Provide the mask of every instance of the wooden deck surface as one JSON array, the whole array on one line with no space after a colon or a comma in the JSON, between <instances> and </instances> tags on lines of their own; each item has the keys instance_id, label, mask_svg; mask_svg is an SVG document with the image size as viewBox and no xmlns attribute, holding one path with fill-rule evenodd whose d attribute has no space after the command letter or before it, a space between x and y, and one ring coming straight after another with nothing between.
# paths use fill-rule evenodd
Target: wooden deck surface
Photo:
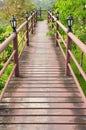
<instances>
[{"instance_id":1,"label":"wooden deck surface","mask_svg":"<svg viewBox=\"0 0 86 130\"><path fill-rule=\"evenodd\" d=\"M77 87L72 77L66 77L65 74L65 62L62 54L59 48L60 47L55 48L55 43L51 37L47 37L46 34L48 31L47 22L45 21L41 21L43 22L38 22L37 27L35 31L33 36L31 36L30 41L30 46L25 48L20 60L20 77L16 78L17 77L13 77L6 92L2 101L0 104L0 130L86 130L86 107L83 99L78 88Z\"/></svg>"}]
</instances>

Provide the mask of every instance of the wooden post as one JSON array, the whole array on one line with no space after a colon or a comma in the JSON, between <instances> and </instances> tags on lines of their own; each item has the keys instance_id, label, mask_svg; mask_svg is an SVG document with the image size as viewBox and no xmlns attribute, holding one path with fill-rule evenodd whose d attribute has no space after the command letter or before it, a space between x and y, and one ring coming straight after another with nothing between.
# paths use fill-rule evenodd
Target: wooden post
<instances>
[{"instance_id":1,"label":"wooden post","mask_svg":"<svg viewBox=\"0 0 86 130\"><path fill-rule=\"evenodd\" d=\"M67 34L67 44L66 57L66 75L68 76L72 75L70 74L70 70L68 64L70 64L70 57L69 50L71 50L71 44L72 42L69 36Z\"/></svg>"},{"instance_id":2,"label":"wooden post","mask_svg":"<svg viewBox=\"0 0 86 130\"><path fill-rule=\"evenodd\" d=\"M13 47L15 51L14 60L14 64L16 64L15 72L15 76L18 77L19 75L19 66L18 53L18 46L17 33L15 31L16 35L16 36L13 41Z\"/></svg>"},{"instance_id":3,"label":"wooden post","mask_svg":"<svg viewBox=\"0 0 86 130\"><path fill-rule=\"evenodd\" d=\"M34 12L34 28L36 25L36 12Z\"/></svg>"},{"instance_id":4,"label":"wooden post","mask_svg":"<svg viewBox=\"0 0 86 130\"><path fill-rule=\"evenodd\" d=\"M26 32L27 30L26 35L27 42L26 43L28 47L29 45L29 36L28 25L28 19L26 25Z\"/></svg>"},{"instance_id":5,"label":"wooden post","mask_svg":"<svg viewBox=\"0 0 86 130\"><path fill-rule=\"evenodd\" d=\"M54 23L53 14L52 14L51 18L52 16L52 29L54 27L53 24Z\"/></svg>"},{"instance_id":6,"label":"wooden post","mask_svg":"<svg viewBox=\"0 0 86 130\"><path fill-rule=\"evenodd\" d=\"M58 46L58 41L57 40L59 35L58 34L59 26L57 22L56 23L56 46Z\"/></svg>"},{"instance_id":7,"label":"wooden post","mask_svg":"<svg viewBox=\"0 0 86 130\"><path fill-rule=\"evenodd\" d=\"M38 14L36 10L36 24L37 22L37 18Z\"/></svg>"},{"instance_id":8,"label":"wooden post","mask_svg":"<svg viewBox=\"0 0 86 130\"><path fill-rule=\"evenodd\" d=\"M49 13L48 11L47 16L48 21L47 21L49 24Z\"/></svg>"},{"instance_id":9,"label":"wooden post","mask_svg":"<svg viewBox=\"0 0 86 130\"><path fill-rule=\"evenodd\" d=\"M48 11L48 24L50 21L50 13Z\"/></svg>"},{"instance_id":10,"label":"wooden post","mask_svg":"<svg viewBox=\"0 0 86 130\"><path fill-rule=\"evenodd\" d=\"M32 33L33 35L33 15L32 13L31 22Z\"/></svg>"},{"instance_id":11,"label":"wooden post","mask_svg":"<svg viewBox=\"0 0 86 130\"><path fill-rule=\"evenodd\" d=\"M42 14L41 6L40 9L40 19Z\"/></svg>"}]
</instances>

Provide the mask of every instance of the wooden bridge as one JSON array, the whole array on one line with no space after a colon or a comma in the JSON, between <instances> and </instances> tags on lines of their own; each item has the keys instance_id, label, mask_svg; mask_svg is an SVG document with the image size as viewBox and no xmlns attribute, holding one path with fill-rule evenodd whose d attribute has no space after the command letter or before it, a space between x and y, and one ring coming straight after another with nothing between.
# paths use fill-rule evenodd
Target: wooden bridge
<instances>
[{"instance_id":1,"label":"wooden bridge","mask_svg":"<svg viewBox=\"0 0 86 130\"><path fill-rule=\"evenodd\" d=\"M45 35L49 30L46 20L37 22L37 13L35 12L30 18L17 29L17 33L13 33L5 42L1 44L0 49L1 54L8 45L12 40L14 45L14 50L12 54L9 58L0 72L0 75L2 75L11 60L14 56L14 67L4 88L1 94L0 113L0 130L53 130L86 130L86 101L85 97L77 80L71 67L70 56L74 61L84 79L86 79L85 73L80 66L73 55L70 47L71 41L74 41L77 46L86 54L86 46L70 32L67 35L67 44L63 40L58 30L56 32L56 38ZM23 36L20 41L24 40L25 35L26 37L26 44L24 45L22 53L18 56L18 49L17 47L22 43L18 41L17 35L26 27L27 31L25 31ZM61 27L67 34L67 29L48 11L48 22L53 21L57 24L56 28ZM67 59L62 50L60 43L61 39L63 41L67 49ZM15 76L14 74L15 71Z\"/></svg>"}]
</instances>

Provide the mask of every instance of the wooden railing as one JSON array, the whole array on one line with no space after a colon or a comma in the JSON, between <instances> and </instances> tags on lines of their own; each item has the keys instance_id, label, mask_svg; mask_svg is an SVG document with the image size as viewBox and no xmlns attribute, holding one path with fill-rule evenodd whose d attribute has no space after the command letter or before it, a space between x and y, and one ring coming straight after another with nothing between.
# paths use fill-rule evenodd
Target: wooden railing
<instances>
[{"instance_id":1,"label":"wooden railing","mask_svg":"<svg viewBox=\"0 0 86 130\"><path fill-rule=\"evenodd\" d=\"M7 67L10 63L10 62L14 61L13 69L9 77L7 82L6 83L0 98L1 100L3 96L6 89L11 78L15 71L15 76L19 76L19 59L23 50L26 45L29 46L29 37L32 32L33 35L34 27L36 26L37 20L37 12L35 12L28 18L29 19L25 21L16 31L17 32L13 32L0 46L0 56L10 44L13 44L12 49L13 50L11 54L7 60L4 64L3 68L0 70L0 77L3 75ZM19 48L20 46L20 50Z\"/></svg>"},{"instance_id":2,"label":"wooden railing","mask_svg":"<svg viewBox=\"0 0 86 130\"><path fill-rule=\"evenodd\" d=\"M38 19L39 18L47 18L47 11L48 10L44 9L41 8L37 10Z\"/></svg>"},{"instance_id":3,"label":"wooden railing","mask_svg":"<svg viewBox=\"0 0 86 130\"><path fill-rule=\"evenodd\" d=\"M80 49L82 53L86 54L86 45L75 36L72 32L68 32L68 29L58 20L54 16L51 12L48 12L48 23L53 22L55 23L54 27L53 26L53 24L51 28L53 28L57 29L56 30L55 38L56 40L56 46L59 46L64 56L65 60L65 65L66 63L65 68L65 72L67 76L71 75L71 73L76 83L79 87L81 89L78 81L72 68L71 63L71 58L78 69L84 80L86 81L86 74L81 65L80 65L72 52L72 42ZM66 36L66 42L64 39L61 33L60 34L60 30L61 28L64 32ZM66 55L63 48L60 43L62 42L64 46L66 49Z\"/></svg>"}]
</instances>

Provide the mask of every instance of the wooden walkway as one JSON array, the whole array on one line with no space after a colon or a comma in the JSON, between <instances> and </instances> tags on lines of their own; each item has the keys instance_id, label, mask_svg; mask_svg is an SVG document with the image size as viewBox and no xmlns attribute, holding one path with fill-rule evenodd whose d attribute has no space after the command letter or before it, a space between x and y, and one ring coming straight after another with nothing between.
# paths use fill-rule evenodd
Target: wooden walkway
<instances>
[{"instance_id":1,"label":"wooden walkway","mask_svg":"<svg viewBox=\"0 0 86 130\"><path fill-rule=\"evenodd\" d=\"M77 87L72 77L66 77L65 74L65 64L64 59L59 48L60 47L55 48L55 43L50 37L46 37L46 32L48 32L47 22L45 21L41 21L43 22L38 22L37 27L35 31L33 36L31 36L30 41L30 46L25 48L20 60L20 77L18 78L13 77L6 92L2 101L0 104L0 130L86 130L86 106L78 88Z\"/></svg>"}]
</instances>

